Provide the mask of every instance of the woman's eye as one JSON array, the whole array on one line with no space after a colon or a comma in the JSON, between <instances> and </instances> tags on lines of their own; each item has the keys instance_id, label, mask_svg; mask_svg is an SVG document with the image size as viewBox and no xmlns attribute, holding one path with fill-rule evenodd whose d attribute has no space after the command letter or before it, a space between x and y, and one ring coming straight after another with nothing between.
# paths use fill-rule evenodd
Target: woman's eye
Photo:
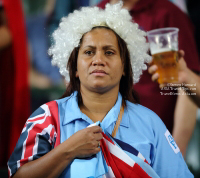
<instances>
[{"instance_id":1,"label":"woman's eye","mask_svg":"<svg viewBox=\"0 0 200 178\"><path fill-rule=\"evenodd\" d=\"M85 51L85 54L90 55L91 55L95 52L91 51Z\"/></svg>"},{"instance_id":2,"label":"woman's eye","mask_svg":"<svg viewBox=\"0 0 200 178\"><path fill-rule=\"evenodd\" d=\"M115 53L111 51L106 51L106 55L113 55Z\"/></svg>"}]
</instances>

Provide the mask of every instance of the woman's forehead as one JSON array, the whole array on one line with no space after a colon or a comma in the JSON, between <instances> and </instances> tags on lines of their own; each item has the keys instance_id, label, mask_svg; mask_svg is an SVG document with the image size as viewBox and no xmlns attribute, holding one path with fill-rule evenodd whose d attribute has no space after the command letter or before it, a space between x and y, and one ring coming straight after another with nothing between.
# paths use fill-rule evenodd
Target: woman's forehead
<instances>
[{"instance_id":1,"label":"woman's forehead","mask_svg":"<svg viewBox=\"0 0 200 178\"><path fill-rule=\"evenodd\" d=\"M82 45L82 46L93 45L106 45L118 47L118 43L117 38L114 32L111 30L104 28L95 28L88 32L83 36Z\"/></svg>"}]
</instances>

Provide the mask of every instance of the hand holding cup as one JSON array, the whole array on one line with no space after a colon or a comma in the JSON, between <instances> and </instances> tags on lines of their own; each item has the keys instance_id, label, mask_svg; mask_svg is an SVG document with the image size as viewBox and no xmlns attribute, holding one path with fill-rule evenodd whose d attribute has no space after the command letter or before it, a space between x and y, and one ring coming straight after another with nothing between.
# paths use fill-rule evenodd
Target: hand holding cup
<instances>
[{"instance_id":1,"label":"hand holding cup","mask_svg":"<svg viewBox=\"0 0 200 178\"><path fill-rule=\"evenodd\" d=\"M152 56L153 60L153 64L156 64L157 68L156 67L157 72L159 75L158 82L159 84L177 82L178 80L178 33L179 29L177 28L162 28L160 29L152 30L148 32L147 33L148 40L150 45L150 49Z\"/></svg>"},{"instance_id":2,"label":"hand holding cup","mask_svg":"<svg viewBox=\"0 0 200 178\"><path fill-rule=\"evenodd\" d=\"M186 63L184 59L184 52L185 51L182 50L178 51L178 81L176 82L171 82L174 83L180 83L180 84L184 82L185 82L185 77L187 77L186 74L187 67ZM152 75L151 80L155 82L159 80L160 74L156 71L158 70L158 66L156 64L152 63L152 65L148 68L148 72ZM160 87L161 88L165 86L166 86L167 83L163 83L159 85Z\"/></svg>"}]
</instances>

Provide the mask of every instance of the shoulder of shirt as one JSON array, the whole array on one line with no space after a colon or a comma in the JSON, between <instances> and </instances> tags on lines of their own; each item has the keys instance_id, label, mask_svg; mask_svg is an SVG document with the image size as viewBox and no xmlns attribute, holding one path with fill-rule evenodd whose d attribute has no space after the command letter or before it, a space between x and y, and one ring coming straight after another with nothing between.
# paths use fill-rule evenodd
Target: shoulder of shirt
<instances>
[{"instance_id":1,"label":"shoulder of shirt","mask_svg":"<svg viewBox=\"0 0 200 178\"><path fill-rule=\"evenodd\" d=\"M57 100L54 100L58 103L64 103L68 101L68 100L77 96L75 95L77 94L73 93L71 95Z\"/></svg>"},{"instance_id":2,"label":"shoulder of shirt","mask_svg":"<svg viewBox=\"0 0 200 178\"><path fill-rule=\"evenodd\" d=\"M156 113L149 109L144 106L143 106L139 104L135 104L128 101L126 101L127 106L128 114L130 118L135 118L130 120L137 120L138 123L141 123L144 128L148 129L153 130L154 134L155 133L159 132L159 130L166 130L166 126L165 125L161 119Z\"/></svg>"},{"instance_id":3,"label":"shoulder of shirt","mask_svg":"<svg viewBox=\"0 0 200 178\"><path fill-rule=\"evenodd\" d=\"M155 115L157 114L153 112L153 111L146 107L140 104L136 104L126 100L126 104L128 108L135 110L136 109L140 111L144 111L148 113L149 114L155 114Z\"/></svg>"},{"instance_id":4,"label":"shoulder of shirt","mask_svg":"<svg viewBox=\"0 0 200 178\"><path fill-rule=\"evenodd\" d=\"M157 120L161 120L157 114L148 108L146 108L146 107L139 104L135 104L131 102L127 101L126 102L128 110L128 112L133 112L138 115L143 116L140 118L144 118L144 119L148 117L149 118L152 120L153 119L154 121L156 117L157 119L155 120L159 119Z\"/></svg>"},{"instance_id":5,"label":"shoulder of shirt","mask_svg":"<svg viewBox=\"0 0 200 178\"><path fill-rule=\"evenodd\" d=\"M55 109L57 109L59 104L66 103L66 101L67 101L71 98L76 97L74 93L73 92L70 96L56 100L50 101L42 105L32 113L30 117L32 117L38 114L41 114L45 112L45 113L49 113L50 112L51 114L51 111L55 111Z\"/></svg>"}]
</instances>

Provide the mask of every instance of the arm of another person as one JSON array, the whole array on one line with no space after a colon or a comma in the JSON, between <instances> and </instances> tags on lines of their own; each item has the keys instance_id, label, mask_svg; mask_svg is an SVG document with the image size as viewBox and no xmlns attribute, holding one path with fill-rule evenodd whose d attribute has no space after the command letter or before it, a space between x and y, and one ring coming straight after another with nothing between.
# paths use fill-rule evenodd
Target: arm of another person
<instances>
[{"instance_id":1,"label":"arm of another person","mask_svg":"<svg viewBox=\"0 0 200 178\"><path fill-rule=\"evenodd\" d=\"M192 99L197 105L199 103L200 95L200 77L195 74L189 69L188 68L184 60L184 51L180 50L179 53L179 79L178 83L182 85L184 82L184 87L189 89L188 90L184 90L190 95L186 95L182 90L179 90L179 95L177 100L175 112L174 117L174 124L173 135L177 143L178 144L183 155L185 155L186 149L194 128L196 121L196 114L197 108L193 102L192 103ZM155 81L159 78L159 74L157 72L156 74L157 67L156 65L152 65L148 70L151 75L152 73L152 80ZM196 84L196 90L195 90L190 89L195 87L191 85L186 85L188 84ZM196 95L191 95L191 93L195 93L196 91ZM160 87L166 86L162 84L161 83Z\"/></svg>"},{"instance_id":2,"label":"arm of another person","mask_svg":"<svg viewBox=\"0 0 200 178\"><path fill-rule=\"evenodd\" d=\"M192 100L193 96L190 91L192 91L191 88L186 88L190 90L184 90L186 89L184 84L194 84L198 81L195 82L196 76L194 79L192 73L192 72L187 66L185 61L184 60L184 52L180 50L179 55L179 83L183 86L183 90L179 90L179 93L176 104L174 116L174 126L172 134L178 145L183 155L184 156L185 156L187 147L193 132L195 126L196 120L197 107L193 101Z\"/></svg>"},{"instance_id":3,"label":"arm of another person","mask_svg":"<svg viewBox=\"0 0 200 178\"><path fill-rule=\"evenodd\" d=\"M185 156L187 147L193 132L195 126L196 120L197 107L187 95L186 96L183 90L179 90L179 94L180 94L177 99L174 116L174 126L172 134L178 145L183 155L184 156Z\"/></svg>"},{"instance_id":4,"label":"arm of another person","mask_svg":"<svg viewBox=\"0 0 200 178\"><path fill-rule=\"evenodd\" d=\"M184 91L179 91L180 95L178 97L175 110L174 117L175 118L174 123L173 135L183 154L184 155L185 155L187 147L188 144L193 132L195 126L196 120L197 106L199 106L200 108L200 77L190 70L187 66L183 58L180 58L179 63L179 82L182 83L183 87L184 87ZM184 52L183 55L181 56L184 56Z\"/></svg>"},{"instance_id":5,"label":"arm of another person","mask_svg":"<svg viewBox=\"0 0 200 178\"><path fill-rule=\"evenodd\" d=\"M185 89L184 91L185 91L193 102L199 107L200 107L200 76L196 74L191 70L188 68L183 58L180 58L179 63L179 81ZM183 54L184 56L184 53Z\"/></svg>"},{"instance_id":6,"label":"arm of another person","mask_svg":"<svg viewBox=\"0 0 200 178\"><path fill-rule=\"evenodd\" d=\"M198 52L195 43L193 29L192 25L187 15L174 6L174 8L168 9L168 13L166 13L165 19L161 19L163 27L175 27L179 28L179 35L178 39L179 43L179 48L184 50L185 54L185 60L189 69L199 72ZM187 147L187 144L193 131L194 127L194 123L196 119L196 107L192 102L191 103L189 98L184 95L179 95L178 98L176 105L174 118L174 122L176 126L173 129L173 133L178 145L179 145L182 152L184 154ZM184 131L187 132L188 135L185 137L182 135ZM176 123L180 123L178 127Z\"/></svg>"}]
</instances>

